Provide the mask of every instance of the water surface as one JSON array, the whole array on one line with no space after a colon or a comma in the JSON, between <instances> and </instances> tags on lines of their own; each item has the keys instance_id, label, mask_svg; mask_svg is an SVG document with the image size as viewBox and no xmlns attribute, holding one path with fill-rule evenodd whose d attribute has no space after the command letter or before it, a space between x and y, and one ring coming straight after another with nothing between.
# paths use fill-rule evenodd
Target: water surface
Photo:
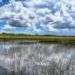
<instances>
[{"instance_id":1,"label":"water surface","mask_svg":"<svg viewBox=\"0 0 75 75\"><path fill-rule=\"evenodd\" d=\"M41 43L35 43L33 42L29 43L25 42L21 42L15 41L17 42L0 42L0 75L75 75L75 45L71 45L57 44Z\"/></svg>"}]
</instances>

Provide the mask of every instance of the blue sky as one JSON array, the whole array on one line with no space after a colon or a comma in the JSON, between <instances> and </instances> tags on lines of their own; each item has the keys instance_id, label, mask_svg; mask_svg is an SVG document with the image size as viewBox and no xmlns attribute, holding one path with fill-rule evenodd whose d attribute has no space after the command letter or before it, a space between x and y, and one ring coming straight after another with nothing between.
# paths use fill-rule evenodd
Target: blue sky
<instances>
[{"instance_id":1,"label":"blue sky","mask_svg":"<svg viewBox=\"0 0 75 75\"><path fill-rule=\"evenodd\" d=\"M12 33L20 33L31 34L46 35L52 35L50 34L57 35L75 35L75 0L0 0L0 32L3 33L1 32Z\"/></svg>"}]
</instances>

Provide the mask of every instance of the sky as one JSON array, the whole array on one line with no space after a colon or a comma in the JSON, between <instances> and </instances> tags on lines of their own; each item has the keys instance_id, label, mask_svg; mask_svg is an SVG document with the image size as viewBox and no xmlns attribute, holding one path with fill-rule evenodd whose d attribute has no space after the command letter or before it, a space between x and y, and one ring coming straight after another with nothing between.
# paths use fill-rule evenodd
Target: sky
<instances>
[{"instance_id":1,"label":"sky","mask_svg":"<svg viewBox=\"0 0 75 75\"><path fill-rule=\"evenodd\" d=\"M21 33L25 34L44 35L71 35L69 36L73 35L72 36L74 35L75 37L75 0L0 0L0 33L4 33L2 32L9 33Z\"/></svg>"}]
</instances>

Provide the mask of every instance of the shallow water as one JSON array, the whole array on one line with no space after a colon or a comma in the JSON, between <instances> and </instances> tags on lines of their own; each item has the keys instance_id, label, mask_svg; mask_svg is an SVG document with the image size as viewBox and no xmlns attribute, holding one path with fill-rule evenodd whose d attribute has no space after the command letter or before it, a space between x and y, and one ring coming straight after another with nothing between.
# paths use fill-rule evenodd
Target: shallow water
<instances>
[{"instance_id":1,"label":"shallow water","mask_svg":"<svg viewBox=\"0 0 75 75\"><path fill-rule=\"evenodd\" d=\"M75 45L71 45L57 44L41 43L35 43L19 42L0 42L0 75L75 75Z\"/></svg>"}]
</instances>

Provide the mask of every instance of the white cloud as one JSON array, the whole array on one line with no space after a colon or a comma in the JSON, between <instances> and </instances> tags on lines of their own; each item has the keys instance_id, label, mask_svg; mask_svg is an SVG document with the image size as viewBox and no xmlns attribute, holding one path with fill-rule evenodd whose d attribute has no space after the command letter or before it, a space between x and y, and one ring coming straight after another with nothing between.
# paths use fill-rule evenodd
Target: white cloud
<instances>
[{"instance_id":1,"label":"white cloud","mask_svg":"<svg viewBox=\"0 0 75 75\"><path fill-rule=\"evenodd\" d=\"M3 27L4 31L6 29L12 29L12 26L11 26L7 24Z\"/></svg>"},{"instance_id":2,"label":"white cloud","mask_svg":"<svg viewBox=\"0 0 75 75\"><path fill-rule=\"evenodd\" d=\"M57 22L61 23L59 24L60 26L63 22L66 26L66 24L68 21L70 26L74 26L75 20L75 16L74 18L75 14L74 10L75 8L75 2L74 0L70 1L68 0L64 1L66 0L61 0L56 2L56 0L35 0L21 1L11 0L10 3L10 4L5 5L1 7L0 8L0 19L6 20L8 23L8 25L6 24L5 28L9 28L12 29L12 27L27 27L27 29L31 28L35 33L35 31L37 32L42 31L41 27L40 29L37 29L37 25L40 26L46 30L45 28L48 28L48 32L49 31L58 31L58 29L53 27L58 24L55 22ZM42 7L40 8L41 7L36 7L36 5L43 6L44 6L46 7ZM37 24L38 22L39 24L39 25ZM46 4L47 6L45 6ZM52 6L49 6L50 5Z\"/></svg>"}]
</instances>

